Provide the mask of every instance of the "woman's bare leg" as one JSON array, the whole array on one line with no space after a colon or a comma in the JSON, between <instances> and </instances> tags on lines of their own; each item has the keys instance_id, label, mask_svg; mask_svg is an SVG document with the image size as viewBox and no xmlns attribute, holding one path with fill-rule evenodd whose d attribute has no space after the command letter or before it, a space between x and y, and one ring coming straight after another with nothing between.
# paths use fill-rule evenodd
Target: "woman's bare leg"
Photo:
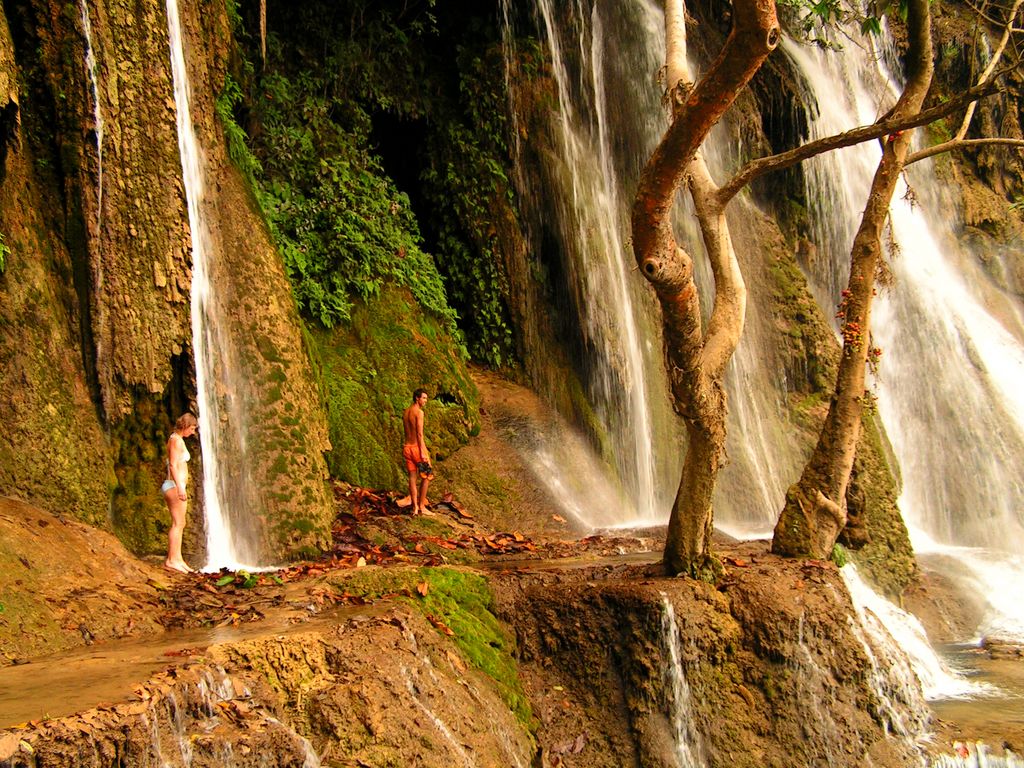
<instances>
[{"instance_id":1,"label":"woman's bare leg","mask_svg":"<svg viewBox=\"0 0 1024 768\"><path fill-rule=\"evenodd\" d=\"M168 532L168 553L164 565L169 569L187 573L193 572L193 569L188 566L183 559L181 550L183 534L186 518L186 503L178 497L176 487L165 493L165 499L168 505L171 519L171 525Z\"/></svg>"}]
</instances>

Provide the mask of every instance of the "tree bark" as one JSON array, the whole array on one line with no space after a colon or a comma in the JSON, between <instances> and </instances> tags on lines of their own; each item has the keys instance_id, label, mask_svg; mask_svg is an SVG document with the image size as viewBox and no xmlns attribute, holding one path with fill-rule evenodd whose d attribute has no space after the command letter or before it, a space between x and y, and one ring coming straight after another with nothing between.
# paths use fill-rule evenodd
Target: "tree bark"
<instances>
[{"instance_id":1,"label":"tree bark","mask_svg":"<svg viewBox=\"0 0 1024 768\"><path fill-rule=\"evenodd\" d=\"M772 551L789 556L829 557L838 536L846 522L846 492L854 459L865 399L871 395L865 389L867 355L870 351L870 315L874 289L874 278L882 257L881 235L894 191L909 149L910 134L892 134L883 144L883 154L873 180L864 213L852 247L849 284L840 307L842 320L843 348L835 389L819 440L798 482L788 490L783 510L774 532ZM909 0L908 17L910 40L907 85L892 112L892 118L899 119L919 113L931 83L932 63L928 0Z\"/></svg>"},{"instance_id":2,"label":"tree bark","mask_svg":"<svg viewBox=\"0 0 1024 768\"><path fill-rule=\"evenodd\" d=\"M737 0L733 9L734 26L720 54L697 86L690 85L686 60L682 0L668 0L666 14L668 94L672 108L672 123L641 174L632 214L634 254L642 274L652 285L661 305L670 383L676 409L685 419L689 441L678 490L670 518L664 560L669 572L702 575L715 566L709 547L713 516L712 496L719 469L723 465L727 410L722 375L742 333L746 293L717 189L697 148L778 43L780 32L773 1L767 0ZM676 193L685 179L693 198L716 285L714 303L706 334L702 326L699 295L694 281L692 257L675 241L670 220Z\"/></svg>"}]
</instances>

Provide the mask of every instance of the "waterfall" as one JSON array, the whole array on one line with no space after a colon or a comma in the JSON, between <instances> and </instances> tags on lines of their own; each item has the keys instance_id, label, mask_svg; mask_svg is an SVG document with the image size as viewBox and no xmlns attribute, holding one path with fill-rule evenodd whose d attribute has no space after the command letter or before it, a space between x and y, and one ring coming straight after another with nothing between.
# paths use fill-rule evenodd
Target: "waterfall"
<instances>
[{"instance_id":1,"label":"waterfall","mask_svg":"<svg viewBox=\"0 0 1024 768\"><path fill-rule=\"evenodd\" d=\"M633 517L654 520L662 508L657 497L650 381L657 358L650 344L651 332L640 326L649 311L640 308L632 271L632 256L628 244L628 200L624 200L611 146L615 131L606 92L609 61L604 30L606 23L595 4L589 11L579 2L567 13L547 0L538 0L537 6L557 88L557 106L552 126L559 166L552 170L553 181L560 186L556 216L561 243L567 252L567 269L579 320L589 377L587 391L624 488L619 504L629 507ZM563 22L574 26L562 29Z\"/></svg>"},{"instance_id":2,"label":"waterfall","mask_svg":"<svg viewBox=\"0 0 1024 768\"><path fill-rule=\"evenodd\" d=\"M254 512L252 484L246 481L246 407L232 378L240 368L233 359L235 354L227 328L228 322L219 302L213 272L215 265L211 233L204 215L205 192L202 151L195 131L191 112L189 79L185 61L183 34L176 0L166 0L179 146L192 242L192 266L191 315L203 467L203 494L207 539L207 571L252 569L258 555L252 536Z\"/></svg>"},{"instance_id":3,"label":"waterfall","mask_svg":"<svg viewBox=\"0 0 1024 768\"><path fill-rule=\"evenodd\" d=\"M656 76L665 60L664 15L657 2L634 3L623 0L577 0L569 5L535 0L534 10L551 66L556 102L544 149L538 152L541 178L532 180L522 166L522 147L515 151L519 191L525 211L534 211L542 245L556 250L570 298L558 311L574 314L568 323L578 328L579 338L568 340L587 376L587 393L599 423L597 442L605 455L611 450L613 469L625 491L601 512L600 524L622 526L665 522L675 494L684 450L681 427L672 412L662 349L660 313L648 284L636 271L629 239L632 196L640 171L668 125ZM729 451L732 463L723 470L715 500L716 522L732 533L770 532L785 495L781 480L798 472L798 452L792 445L782 406L785 390L783 376L766 365L761 329L770 327L770 310L751 295L745 335L726 375L731 401ZM713 291L702 240L688 200L678 207L673 220L679 240L693 253L706 314ZM539 480L562 499L582 475L585 462L571 461L572 470L555 476L563 461L547 456L534 461ZM703 149L713 175L737 161L737 140L722 127L710 136ZM738 247L754 254L753 233L744 233L745 200L736 200L730 220L740 222L733 238ZM605 497L604 492L572 497L565 509L586 521L595 519L592 496ZM515 53L511 5L503 3L506 63ZM543 359L551 339L542 339L527 354ZM512 95L513 125L519 126L521 109Z\"/></svg>"},{"instance_id":4,"label":"waterfall","mask_svg":"<svg viewBox=\"0 0 1024 768\"><path fill-rule=\"evenodd\" d=\"M1024 570L1018 558L1024 542L1024 484L1021 459L1024 453L1024 363L1019 304L995 286L978 266L978 260L958 244L955 223L948 214L954 203L941 197L941 187L928 160L909 169L915 205L904 183L896 190L891 207L891 229L896 248L889 254L892 284L880 288L872 323L873 342L884 350L876 383L882 419L900 469L903 485L899 502L916 551L943 553L943 562L954 564L949 576L971 584L999 586L975 595L989 604L982 629L1024 639L1024 603L1004 596L1024 594ZM810 275L819 299L825 307L834 307L847 272L852 239L881 150L873 141L818 158L807 165L808 200L814 203L821 268ZM813 139L870 122L893 103L899 90L879 55L872 56L870 45L848 44L840 57L787 42L784 48L806 80L808 102L823 106L809 118Z\"/></svg>"},{"instance_id":5,"label":"waterfall","mask_svg":"<svg viewBox=\"0 0 1024 768\"><path fill-rule=\"evenodd\" d=\"M670 715L676 749L677 765L681 768L703 768L706 764L698 731L691 715L690 703L691 697L689 686L686 680L674 607L665 593L661 593L662 607L661 625L665 650L669 658L669 663L664 670L668 690L671 692Z\"/></svg>"},{"instance_id":6,"label":"waterfall","mask_svg":"<svg viewBox=\"0 0 1024 768\"><path fill-rule=\"evenodd\" d=\"M933 759L929 764L929 768L1024 768L1024 758L1019 757L1010 752L1002 756L995 756L988 754L988 748L983 744L975 744L958 742L955 746L956 752L951 755L941 755Z\"/></svg>"},{"instance_id":7,"label":"waterfall","mask_svg":"<svg viewBox=\"0 0 1024 768\"><path fill-rule=\"evenodd\" d=\"M92 29L87 0L80 0L80 5L82 29L85 41L85 65L90 84L93 101L94 126L97 148L97 180L96 199L97 237L100 237L102 216L103 171L103 150L104 122L100 97L97 69L97 64L92 39Z\"/></svg>"},{"instance_id":8,"label":"waterfall","mask_svg":"<svg viewBox=\"0 0 1024 768\"><path fill-rule=\"evenodd\" d=\"M984 694L988 687L970 681L943 661L931 647L924 629L916 617L899 608L876 593L866 584L853 564L848 564L840 570L858 615L860 627L865 631L875 645L885 650L888 657L889 674L896 677L895 687L903 689L900 699L910 702L917 698L911 689L918 687L926 700Z\"/></svg>"},{"instance_id":9,"label":"waterfall","mask_svg":"<svg viewBox=\"0 0 1024 768\"><path fill-rule=\"evenodd\" d=\"M321 762L310 742L290 725L280 721L261 708L248 708L252 693L242 685L236 694L235 683L221 667L203 670L198 680L180 683L178 687L163 694L160 703L139 715L150 735L149 749L143 764L148 765L151 757L159 766L182 766L188 768L194 764L217 764L225 767L278 764L282 760L288 760L288 765L298 765L298 758L302 758L301 768L320 768ZM230 720L230 714L238 703L242 703L248 716L259 720L260 727L249 732L271 731L274 740L255 745L264 747L268 743L277 743L278 754L268 753L255 764L252 755L237 760L233 750L236 744L246 744L240 732L217 727ZM197 734L208 736L202 742L202 755L196 754Z\"/></svg>"}]
</instances>

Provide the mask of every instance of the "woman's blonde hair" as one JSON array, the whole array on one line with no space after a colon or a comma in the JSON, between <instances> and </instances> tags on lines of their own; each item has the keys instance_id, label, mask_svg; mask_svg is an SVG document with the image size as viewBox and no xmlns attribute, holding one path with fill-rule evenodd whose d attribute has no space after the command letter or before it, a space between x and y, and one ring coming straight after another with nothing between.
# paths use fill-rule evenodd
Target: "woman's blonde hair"
<instances>
[{"instance_id":1,"label":"woman's blonde hair","mask_svg":"<svg viewBox=\"0 0 1024 768\"><path fill-rule=\"evenodd\" d=\"M189 427L198 427L198 422L195 416L191 412L186 412L179 417L175 423L175 431L185 430Z\"/></svg>"}]
</instances>

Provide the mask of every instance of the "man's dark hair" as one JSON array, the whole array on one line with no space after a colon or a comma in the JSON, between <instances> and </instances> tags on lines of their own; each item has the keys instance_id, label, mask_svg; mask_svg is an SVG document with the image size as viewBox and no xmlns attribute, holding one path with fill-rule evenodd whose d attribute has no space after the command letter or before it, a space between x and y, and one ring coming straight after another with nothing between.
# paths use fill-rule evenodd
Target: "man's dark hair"
<instances>
[{"instance_id":1,"label":"man's dark hair","mask_svg":"<svg viewBox=\"0 0 1024 768\"><path fill-rule=\"evenodd\" d=\"M415 403L422 394L427 394L426 390L422 388L418 388L413 392L412 399Z\"/></svg>"}]
</instances>

